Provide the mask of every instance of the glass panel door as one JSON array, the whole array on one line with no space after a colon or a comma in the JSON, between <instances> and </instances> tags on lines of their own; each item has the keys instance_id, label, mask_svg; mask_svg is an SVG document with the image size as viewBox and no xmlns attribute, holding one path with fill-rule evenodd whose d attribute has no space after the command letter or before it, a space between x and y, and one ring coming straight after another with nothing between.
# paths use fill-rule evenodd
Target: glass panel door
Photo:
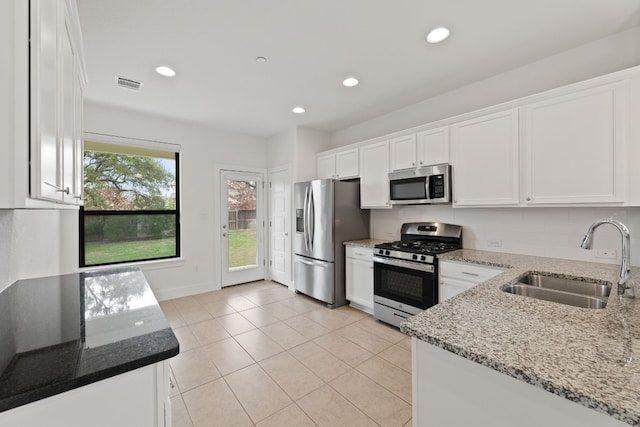
<instances>
[{"instance_id":1,"label":"glass panel door","mask_svg":"<svg viewBox=\"0 0 640 427\"><path fill-rule=\"evenodd\" d=\"M263 279L265 270L263 253L264 231L264 225L262 207L263 199L263 179L262 174L237 172L233 171L221 171L221 218L222 286L225 286Z\"/></svg>"}]
</instances>

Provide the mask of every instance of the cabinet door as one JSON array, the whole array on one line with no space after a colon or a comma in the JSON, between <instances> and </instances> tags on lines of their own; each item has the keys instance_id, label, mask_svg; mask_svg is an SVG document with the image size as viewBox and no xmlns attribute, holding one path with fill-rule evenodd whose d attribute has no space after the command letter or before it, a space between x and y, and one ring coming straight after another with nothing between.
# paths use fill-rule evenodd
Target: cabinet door
<instances>
[{"instance_id":1,"label":"cabinet door","mask_svg":"<svg viewBox=\"0 0 640 427\"><path fill-rule=\"evenodd\" d=\"M619 83L582 91L564 96L560 96L525 106L525 155L527 171L525 200L527 204L623 202L622 186L624 177L623 171L625 107L623 84Z\"/></svg>"},{"instance_id":2,"label":"cabinet door","mask_svg":"<svg viewBox=\"0 0 640 427\"><path fill-rule=\"evenodd\" d=\"M390 167L391 171L414 168L417 167L416 152L416 135L413 134L391 139L389 142L390 156Z\"/></svg>"},{"instance_id":3,"label":"cabinet door","mask_svg":"<svg viewBox=\"0 0 640 427\"><path fill-rule=\"evenodd\" d=\"M441 303L454 296L476 285L475 283L462 281L454 279L441 277L439 280L439 302Z\"/></svg>"},{"instance_id":4,"label":"cabinet door","mask_svg":"<svg viewBox=\"0 0 640 427\"><path fill-rule=\"evenodd\" d=\"M355 307L371 313L373 312L374 299L373 294L373 260L366 261L361 259L347 258L345 267L346 285L346 297Z\"/></svg>"},{"instance_id":5,"label":"cabinet door","mask_svg":"<svg viewBox=\"0 0 640 427\"><path fill-rule=\"evenodd\" d=\"M518 110L512 109L458 123L451 126L452 141L453 202L455 206L500 205L515 205L519 203Z\"/></svg>"},{"instance_id":6,"label":"cabinet door","mask_svg":"<svg viewBox=\"0 0 640 427\"><path fill-rule=\"evenodd\" d=\"M388 141L383 141L360 148L360 159L361 169L360 190L361 208L390 208L389 195L389 182L388 178L389 164L389 148Z\"/></svg>"},{"instance_id":7,"label":"cabinet door","mask_svg":"<svg viewBox=\"0 0 640 427\"><path fill-rule=\"evenodd\" d=\"M73 182L72 193L74 200L74 204L83 205L84 195L84 146L83 123L83 83L79 71L75 75L74 98L75 107L74 110L74 148ZM79 66L75 68L78 70Z\"/></svg>"},{"instance_id":8,"label":"cabinet door","mask_svg":"<svg viewBox=\"0 0 640 427\"><path fill-rule=\"evenodd\" d=\"M59 137L61 145L62 160L61 169L62 182L61 187L66 190L62 193L64 202L75 204L77 200L71 190L75 187L75 110L76 106L75 97L76 86L75 61L71 38L68 27L65 19L65 24L60 30L60 73L59 84L61 100Z\"/></svg>"},{"instance_id":9,"label":"cabinet door","mask_svg":"<svg viewBox=\"0 0 640 427\"><path fill-rule=\"evenodd\" d=\"M328 179L335 178L336 173L335 164L335 154L328 154L330 155L317 156L317 179Z\"/></svg>"},{"instance_id":10,"label":"cabinet door","mask_svg":"<svg viewBox=\"0 0 640 427\"><path fill-rule=\"evenodd\" d=\"M352 149L341 152L335 153L336 173L336 178L340 179L357 178L359 175L359 154L358 149Z\"/></svg>"},{"instance_id":11,"label":"cabinet door","mask_svg":"<svg viewBox=\"0 0 640 427\"><path fill-rule=\"evenodd\" d=\"M425 166L445 163L449 163L449 131L448 127L442 127L421 132L417 136L417 152L418 166Z\"/></svg>"},{"instance_id":12,"label":"cabinet door","mask_svg":"<svg viewBox=\"0 0 640 427\"><path fill-rule=\"evenodd\" d=\"M58 46L61 17L63 12L61 3L53 0L31 0L30 86L31 182L31 197L59 202L63 201L61 169L61 145L59 139L59 77Z\"/></svg>"}]
</instances>

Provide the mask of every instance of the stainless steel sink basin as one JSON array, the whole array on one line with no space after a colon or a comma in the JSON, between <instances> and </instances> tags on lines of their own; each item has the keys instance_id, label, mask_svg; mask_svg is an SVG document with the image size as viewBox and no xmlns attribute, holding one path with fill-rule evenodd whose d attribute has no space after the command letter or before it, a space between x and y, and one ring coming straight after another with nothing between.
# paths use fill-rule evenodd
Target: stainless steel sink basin
<instances>
[{"instance_id":1,"label":"stainless steel sink basin","mask_svg":"<svg viewBox=\"0 0 640 427\"><path fill-rule=\"evenodd\" d=\"M539 274L526 274L518 282L531 286L583 295L597 297L608 297L611 290L611 284L603 282L588 282L582 279L562 278Z\"/></svg>"},{"instance_id":2,"label":"stainless steel sink basin","mask_svg":"<svg viewBox=\"0 0 640 427\"><path fill-rule=\"evenodd\" d=\"M540 274L526 274L516 283L508 286L503 289L505 292L583 308L598 309L606 308L606 306L611 289L611 284L606 282L590 282L577 278L561 278Z\"/></svg>"}]
</instances>

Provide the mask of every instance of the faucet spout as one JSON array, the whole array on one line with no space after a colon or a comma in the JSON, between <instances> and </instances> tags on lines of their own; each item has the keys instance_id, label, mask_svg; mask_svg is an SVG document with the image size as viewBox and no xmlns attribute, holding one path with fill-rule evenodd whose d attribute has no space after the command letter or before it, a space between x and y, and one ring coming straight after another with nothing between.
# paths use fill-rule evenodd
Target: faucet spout
<instances>
[{"instance_id":1,"label":"faucet spout","mask_svg":"<svg viewBox=\"0 0 640 427\"><path fill-rule=\"evenodd\" d=\"M593 248L593 236L596 229L603 224L609 224L614 226L620 231L622 239L622 258L618 282L618 295L621 296L625 295L630 298L634 298L633 289L627 294L624 292L629 288L626 284L629 278L630 270L630 233L627 227L619 221L608 218L604 218L592 223L581 243L581 248L589 250Z\"/></svg>"}]
</instances>

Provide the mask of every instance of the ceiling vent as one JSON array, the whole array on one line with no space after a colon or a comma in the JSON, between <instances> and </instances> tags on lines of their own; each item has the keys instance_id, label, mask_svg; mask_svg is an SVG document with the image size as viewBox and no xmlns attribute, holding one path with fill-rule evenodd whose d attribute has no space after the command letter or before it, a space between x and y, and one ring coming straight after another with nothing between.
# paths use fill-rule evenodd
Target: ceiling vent
<instances>
[{"instance_id":1,"label":"ceiling vent","mask_svg":"<svg viewBox=\"0 0 640 427\"><path fill-rule=\"evenodd\" d=\"M141 82L126 78L120 76L116 76L116 82L117 86L137 91L139 91L143 83Z\"/></svg>"}]
</instances>

